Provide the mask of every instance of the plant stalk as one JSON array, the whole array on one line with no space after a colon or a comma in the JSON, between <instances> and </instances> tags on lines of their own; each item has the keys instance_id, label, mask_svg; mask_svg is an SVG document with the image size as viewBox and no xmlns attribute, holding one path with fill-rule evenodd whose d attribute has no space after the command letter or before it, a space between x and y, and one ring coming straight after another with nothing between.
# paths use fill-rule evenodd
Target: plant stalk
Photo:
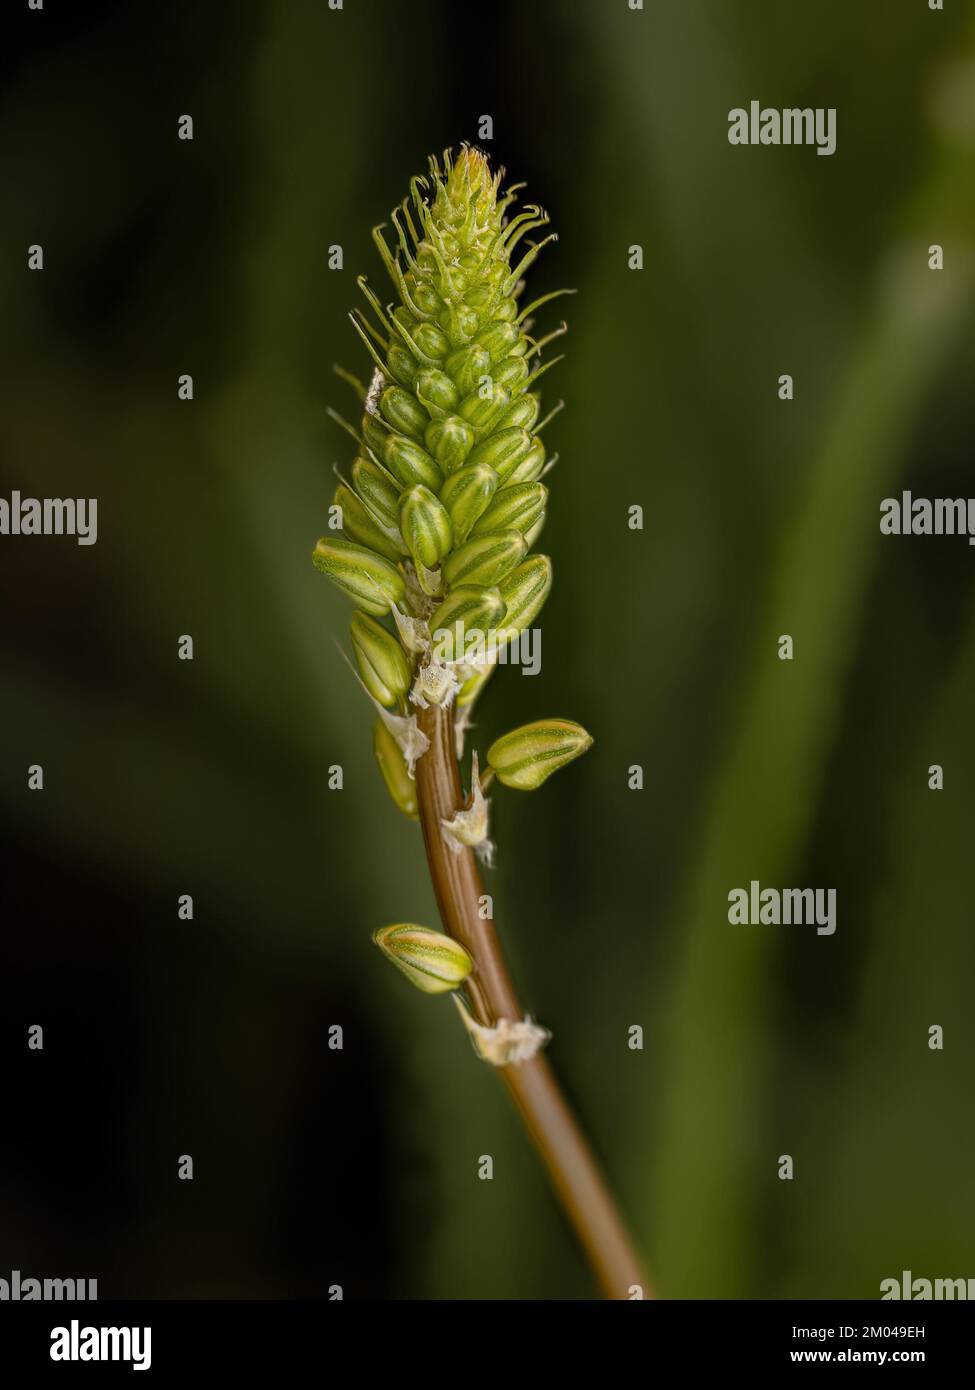
<instances>
[{"instance_id":1,"label":"plant stalk","mask_svg":"<svg viewBox=\"0 0 975 1390\"><path fill-rule=\"evenodd\" d=\"M653 1296L649 1281L597 1161L544 1056L538 1053L533 1059L497 1068L547 1169L553 1187L607 1298L627 1300L638 1285L645 1299ZM416 765L416 781L419 809L430 873L445 932L465 945L476 965L465 986L476 1022L491 1028L502 1018L517 1022L524 1016L508 971L492 921L481 918L478 904L485 891L473 852L466 847L456 854L443 837L442 824L465 805L454 746L453 709L434 706L418 711L418 723L431 745Z\"/></svg>"}]
</instances>

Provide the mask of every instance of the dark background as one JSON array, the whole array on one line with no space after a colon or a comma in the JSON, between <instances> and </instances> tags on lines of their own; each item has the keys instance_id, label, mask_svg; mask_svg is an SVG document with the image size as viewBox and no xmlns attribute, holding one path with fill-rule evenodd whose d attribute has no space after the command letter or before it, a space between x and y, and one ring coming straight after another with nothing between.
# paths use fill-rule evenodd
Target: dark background
<instances>
[{"instance_id":1,"label":"dark background","mask_svg":"<svg viewBox=\"0 0 975 1390\"><path fill-rule=\"evenodd\" d=\"M570 318L569 360L546 377L546 402L568 402L546 437L561 454L543 548L556 562L538 679L500 672L478 712L480 746L514 723L552 713L581 720L596 736L593 752L535 796L496 795L496 914L527 1004L556 1034L550 1053L602 1154L664 1294L688 1297L876 1297L885 1276L975 1277L972 1068L975 553L963 539L880 537L879 501L905 487L927 497L970 494L975 72L971 5L931 14L923 0L649 0L642 14L615 0L483 4L386 0L101 4L49 0L41 14L8 5L0 126L4 168L1 494L98 496L98 545L41 537L0 540L0 815L4 818L0 1275L97 1277L101 1297L327 1296L519 1298L588 1296L592 1285L500 1086L465 1043L449 1003L413 995L369 940L385 921L437 921L416 831L388 803L370 754L371 712L339 656L349 608L309 563L349 441L324 412L354 408L331 364L369 370L347 318L359 272L382 280L369 235L436 149L476 137L479 116L494 116L492 154L549 211L560 238L531 275L531 296L568 283L581 293L545 312ZM754 98L769 106L838 107L838 152L729 146L726 113ZM749 881L837 888L838 930L729 926L726 894ZM45 791L27 792L27 765L44 764ZM927 271L929 243L945 245L946 270ZM796 376L795 402L777 400L780 373ZM26 1027L44 1025L44 1052L27 1051ZM44 244L44 273L24 268L33 242ZM781 632L796 639L792 664L776 659ZM179 894L194 895L195 920L177 921ZM944 764L945 790L927 790L930 763ZM482 1153L494 1155L494 1182L476 1180ZM195 118L192 144L175 138L182 113ZM645 270L626 269L630 244L644 246ZM195 380L194 402L176 400L182 372ZM195 660L176 660L182 633L194 636ZM777 1179L781 1153L795 1158L795 1181ZM344 246L345 269L326 269L331 243ZM644 532L626 528L632 504L645 507ZM194 1156L194 1182L176 1179L183 1153ZM345 767L344 791L327 789L332 763ZM945 1028L944 1051L928 1050L930 1025Z\"/></svg>"}]
</instances>

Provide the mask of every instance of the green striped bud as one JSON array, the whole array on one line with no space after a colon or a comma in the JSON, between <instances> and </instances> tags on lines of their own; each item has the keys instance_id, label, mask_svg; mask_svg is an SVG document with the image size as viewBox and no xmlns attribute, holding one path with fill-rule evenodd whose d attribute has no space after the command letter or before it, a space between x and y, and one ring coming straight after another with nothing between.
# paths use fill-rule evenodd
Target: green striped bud
<instances>
[{"instance_id":1,"label":"green striped bud","mask_svg":"<svg viewBox=\"0 0 975 1390\"><path fill-rule=\"evenodd\" d=\"M313 554L313 561L316 567L330 578L362 609L375 616L382 616L389 611L391 602L402 605L405 595L405 582L401 571L387 560L368 549L355 543L335 538L320 538Z\"/></svg>"},{"instance_id":2,"label":"green striped bud","mask_svg":"<svg viewBox=\"0 0 975 1390\"><path fill-rule=\"evenodd\" d=\"M380 397L382 411L385 418L394 429L417 440L422 440L428 420L426 413L411 394L399 386L389 386Z\"/></svg>"},{"instance_id":3,"label":"green striped bud","mask_svg":"<svg viewBox=\"0 0 975 1390\"><path fill-rule=\"evenodd\" d=\"M497 422L504 414L510 402L509 390L493 380L489 388L483 394L480 388L465 397L460 406L458 413L474 427L476 433L483 434L495 428Z\"/></svg>"},{"instance_id":4,"label":"green striped bud","mask_svg":"<svg viewBox=\"0 0 975 1390\"><path fill-rule=\"evenodd\" d=\"M360 676L369 693L383 706L390 707L402 700L409 691L412 675L409 663L398 640L373 618L357 612L351 619L350 628L351 638Z\"/></svg>"},{"instance_id":5,"label":"green striped bud","mask_svg":"<svg viewBox=\"0 0 975 1390\"><path fill-rule=\"evenodd\" d=\"M543 784L551 774L587 751L594 741L585 729L573 722L559 719L546 719L522 726L499 738L488 750L488 762L502 784L521 790L534 790Z\"/></svg>"},{"instance_id":6,"label":"green striped bud","mask_svg":"<svg viewBox=\"0 0 975 1390\"><path fill-rule=\"evenodd\" d=\"M447 355L450 349L449 341L443 331L435 325L430 323L419 323L412 331L412 337L418 348L429 358L441 359Z\"/></svg>"},{"instance_id":7,"label":"green striped bud","mask_svg":"<svg viewBox=\"0 0 975 1390\"><path fill-rule=\"evenodd\" d=\"M450 475L441 490L441 498L451 518L455 544L461 544L466 540L472 528L489 504L499 485L497 474L487 465L466 465Z\"/></svg>"},{"instance_id":8,"label":"green striped bud","mask_svg":"<svg viewBox=\"0 0 975 1390\"><path fill-rule=\"evenodd\" d=\"M437 493L443 482L443 475L430 455L415 442L400 434L390 434L386 441L382 457L383 461L396 480L405 488L421 484Z\"/></svg>"},{"instance_id":9,"label":"green striped bud","mask_svg":"<svg viewBox=\"0 0 975 1390\"><path fill-rule=\"evenodd\" d=\"M446 371L457 386L462 395L466 395L476 387L482 377L489 374L491 363L490 354L477 343L471 343L449 356L444 365Z\"/></svg>"},{"instance_id":10,"label":"green striped bud","mask_svg":"<svg viewBox=\"0 0 975 1390\"><path fill-rule=\"evenodd\" d=\"M352 468L353 487L367 509L378 523L389 530L398 529L399 502L401 490L382 466L367 458L359 457L354 462Z\"/></svg>"},{"instance_id":11,"label":"green striped bud","mask_svg":"<svg viewBox=\"0 0 975 1390\"><path fill-rule=\"evenodd\" d=\"M404 757L395 739L382 720L377 720L373 733L373 750L389 795L399 810L412 819L418 819L418 800L415 780L410 777Z\"/></svg>"},{"instance_id":12,"label":"green striped bud","mask_svg":"<svg viewBox=\"0 0 975 1390\"><path fill-rule=\"evenodd\" d=\"M418 485L405 492L400 502L400 530L417 566L429 571L436 570L452 545L452 527L449 513L437 496L426 487Z\"/></svg>"},{"instance_id":13,"label":"green striped bud","mask_svg":"<svg viewBox=\"0 0 975 1390\"><path fill-rule=\"evenodd\" d=\"M381 422L381 418L367 411L362 417L361 426L361 432L364 442L376 457L381 460L383 458L387 440L389 436L389 429Z\"/></svg>"},{"instance_id":14,"label":"green striped bud","mask_svg":"<svg viewBox=\"0 0 975 1390\"><path fill-rule=\"evenodd\" d=\"M548 492L544 485L538 482L519 484L499 490L488 507L472 528L472 534L477 535L501 530L516 529L526 535L538 520L545 508Z\"/></svg>"},{"instance_id":15,"label":"green striped bud","mask_svg":"<svg viewBox=\"0 0 975 1390\"><path fill-rule=\"evenodd\" d=\"M459 942L443 934L416 924L407 923L384 927L374 933L373 940L387 958L405 974L412 984L425 993L434 995L450 992L458 988L473 970L474 963L470 955Z\"/></svg>"},{"instance_id":16,"label":"green striped bud","mask_svg":"<svg viewBox=\"0 0 975 1390\"><path fill-rule=\"evenodd\" d=\"M505 486L511 486L526 482L533 482L539 480L545 469L545 448L541 439L537 436L532 439L531 447L526 455L508 475L505 480Z\"/></svg>"},{"instance_id":17,"label":"green striped bud","mask_svg":"<svg viewBox=\"0 0 975 1390\"><path fill-rule=\"evenodd\" d=\"M434 369L421 372L417 378L416 395L418 399L431 415L440 416L452 412L456 407L460 399L460 392L450 377L444 372ZM429 424L429 419L425 414L423 424L424 430ZM422 429L418 436L422 437Z\"/></svg>"},{"instance_id":18,"label":"green striped bud","mask_svg":"<svg viewBox=\"0 0 975 1390\"><path fill-rule=\"evenodd\" d=\"M510 354L519 338L519 330L513 323L496 320L478 333L478 341L483 349L488 352L493 362L500 362Z\"/></svg>"},{"instance_id":19,"label":"green striped bud","mask_svg":"<svg viewBox=\"0 0 975 1390\"><path fill-rule=\"evenodd\" d=\"M429 620L433 656L444 663L463 659L466 650L468 634L476 631L485 634L499 625L505 616L505 605L498 589L461 585L452 591Z\"/></svg>"},{"instance_id":20,"label":"green striped bud","mask_svg":"<svg viewBox=\"0 0 975 1390\"><path fill-rule=\"evenodd\" d=\"M517 427L531 430L537 420L540 413L540 397L534 393L528 393L514 401L498 422L498 429L504 429Z\"/></svg>"},{"instance_id":21,"label":"green striped bud","mask_svg":"<svg viewBox=\"0 0 975 1390\"><path fill-rule=\"evenodd\" d=\"M503 485L513 471L528 454L532 446L532 438L524 429L512 428L496 432L476 445L468 457L468 464L485 463L494 469Z\"/></svg>"},{"instance_id":22,"label":"green striped bud","mask_svg":"<svg viewBox=\"0 0 975 1390\"><path fill-rule=\"evenodd\" d=\"M525 358L520 356L509 356L492 370L494 379L497 385L507 390L511 396L515 395L518 389L528 378L530 374L530 367Z\"/></svg>"},{"instance_id":23,"label":"green striped bud","mask_svg":"<svg viewBox=\"0 0 975 1390\"><path fill-rule=\"evenodd\" d=\"M351 540L383 555L395 563L403 552L399 551L391 538L387 537L370 515L363 503L345 483L339 485L334 495L333 504L341 509L343 533Z\"/></svg>"},{"instance_id":24,"label":"green striped bud","mask_svg":"<svg viewBox=\"0 0 975 1390\"><path fill-rule=\"evenodd\" d=\"M412 390L419 370L416 360L410 352L397 342L393 342L390 346L386 358L389 374L405 388Z\"/></svg>"},{"instance_id":25,"label":"green striped bud","mask_svg":"<svg viewBox=\"0 0 975 1390\"><path fill-rule=\"evenodd\" d=\"M552 583L552 565L549 556L535 555L526 560L504 579L499 586L501 596L507 607L503 632L504 640L511 640L528 627L540 611L549 593Z\"/></svg>"},{"instance_id":26,"label":"green striped bud","mask_svg":"<svg viewBox=\"0 0 975 1390\"><path fill-rule=\"evenodd\" d=\"M523 560L527 550L525 538L518 531L510 530L473 538L449 555L443 567L443 577L450 588L460 585L491 586L496 584L509 573Z\"/></svg>"},{"instance_id":27,"label":"green striped bud","mask_svg":"<svg viewBox=\"0 0 975 1390\"><path fill-rule=\"evenodd\" d=\"M445 475L450 475L463 465L475 441L475 432L470 424L454 414L431 422L428 426L425 435L425 444Z\"/></svg>"}]
</instances>

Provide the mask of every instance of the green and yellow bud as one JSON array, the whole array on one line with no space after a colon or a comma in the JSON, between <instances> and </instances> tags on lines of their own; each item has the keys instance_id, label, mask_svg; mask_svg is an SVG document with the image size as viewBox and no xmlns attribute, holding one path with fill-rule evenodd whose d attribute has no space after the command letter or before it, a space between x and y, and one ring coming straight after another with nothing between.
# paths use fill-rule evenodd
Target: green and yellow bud
<instances>
[{"instance_id":1,"label":"green and yellow bud","mask_svg":"<svg viewBox=\"0 0 975 1390\"><path fill-rule=\"evenodd\" d=\"M359 457L353 462L352 477L353 488L374 520L388 531L395 531L398 538L399 501L401 489L382 466L369 458ZM408 553L404 544L401 553Z\"/></svg>"},{"instance_id":2,"label":"green and yellow bud","mask_svg":"<svg viewBox=\"0 0 975 1390\"><path fill-rule=\"evenodd\" d=\"M443 566L443 576L450 589L460 585L472 585L484 587L496 585L524 559L527 549L526 540L519 531L510 530L473 538L452 552Z\"/></svg>"},{"instance_id":3,"label":"green and yellow bud","mask_svg":"<svg viewBox=\"0 0 975 1390\"><path fill-rule=\"evenodd\" d=\"M407 923L384 927L374 933L373 940L387 958L403 972L413 985L425 993L434 995L451 992L461 986L473 969L474 963L470 955L462 945L451 937L416 924Z\"/></svg>"},{"instance_id":4,"label":"green and yellow bud","mask_svg":"<svg viewBox=\"0 0 975 1390\"><path fill-rule=\"evenodd\" d=\"M489 505L499 486L499 479L493 469L485 464L466 465L450 475L441 490L441 498L451 518L455 544L460 545L466 540L472 528Z\"/></svg>"},{"instance_id":5,"label":"green and yellow bud","mask_svg":"<svg viewBox=\"0 0 975 1390\"><path fill-rule=\"evenodd\" d=\"M453 537L449 513L438 497L425 486L417 485L404 492L400 504L400 531L417 566L429 571L436 570L450 550Z\"/></svg>"},{"instance_id":6,"label":"green and yellow bud","mask_svg":"<svg viewBox=\"0 0 975 1390\"><path fill-rule=\"evenodd\" d=\"M505 605L498 588L482 588L462 585L455 588L438 608L429 620L429 628L434 656L444 662L462 660L467 646L468 634L478 632L485 634L497 628L505 617Z\"/></svg>"},{"instance_id":7,"label":"green and yellow bud","mask_svg":"<svg viewBox=\"0 0 975 1390\"><path fill-rule=\"evenodd\" d=\"M390 386L381 394L380 403L384 417L394 429L418 441L422 441L429 418L426 412L411 393L399 386Z\"/></svg>"},{"instance_id":8,"label":"green and yellow bud","mask_svg":"<svg viewBox=\"0 0 975 1390\"><path fill-rule=\"evenodd\" d=\"M390 434L386 440L381 460L396 480L405 488L422 485L437 493L443 482L443 474L432 457L416 442L400 434Z\"/></svg>"},{"instance_id":9,"label":"green and yellow bud","mask_svg":"<svg viewBox=\"0 0 975 1390\"><path fill-rule=\"evenodd\" d=\"M409 691L412 677L410 665L398 640L371 616L357 612L351 619L350 633L359 673L367 690L382 705L388 708L402 701Z\"/></svg>"},{"instance_id":10,"label":"green and yellow bud","mask_svg":"<svg viewBox=\"0 0 975 1390\"><path fill-rule=\"evenodd\" d=\"M376 552L396 563L405 551L399 550L393 540L387 536L369 513L362 501L344 482L337 487L332 504L341 508L342 530L348 539Z\"/></svg>"},{"instance_id":11,"label":"green and yellow bud","mask_svg":"<svg viewBox=\"0 0 975 1390\"><path fill-rule=\"evenodd\" d=\"M510 529L516 529L525 534L530 532L544 512L548 494L546 487L541 482L530 482L500 489L472 529L472 534L476 535Z\"/></svg>"},{"instance_id":12,"label":"green and yellow bud","mask_svg":"<svg viewBox=\"0 0 975 1390\"><path fill-rule=\"evenodd\" d=\"M506 610L503 633L504 640L510 640L528 628L541 609L550 591L552 583L552 564L549 556L535 555L526 560L502 581L499 588Z\"/></svg>"},{"instance_id":13,"label":"green and yellow bud","mask_svg":"<svg viewBox=\"0 0 975 1390\"><path fill-rule=\"evenodd\" d=\"M532 438L526 430L518 428L511 428L498 431L476 445L468 457L467 461L469 465L481 463L491 466L497 474L502 485L506 483L510 475L530 452L532 445Z\"/></svg>"},{"instance_id":14,"label":"green and yellow bud","mask_svg":"<svg viewBox=\"0 0 975 1390\"><path fill-rule=\"evenodd\" d=\"M412 819L419 819L416 781L410 777L406 762L397 742L382 720L377 720L373 732L373 751L390 797L401 812Z\"/></svg>"},{"instance_id":15,"label":"green and yellow bud","mask_svg":"<svg viewBox=\"0 0 975 1390\"><path fill-rule=\"evenodd\" d=\"M541 786L551 774L586 752L594 741L585 729L573 722L559 719L546 719L522 726L499 738L488 750L488 763L503 785L522 790L534 790Z\"/></svg>"},{"instance_id":16,"label":"green and yellow bud","mask_svg":"<svg viewBox=\"0 0 975 1390\"><path fill-rule=\"evenodd\" d=\"M537 435L533 440L530 448L526 454L506 477L505 486L512 486L522 483L537 481L542 475L545 469L546 458L544 445Z\"/></svg>"},{"instance_id":17,"label":"green and yellow bud","mask_svg":"<svg viewBox=\"0 0 975 1390\"><path fill-rule=\"evenodd\" d=\"M364 611L378 617L388 612L391 603L402 604L405 596L405 580L399 568L373 551L355 543L336 538L325 537L319 540L313 554L315 567L325 574Z\"/></svg>"},{"instance_id":18,"label":"green and yellow bud","mask_svg":"<svg viewBox=\"0 0 975 1390\"><path fill-rule=\"evenodd\" d=\"M444 474L450 476L462 467L475 442L475 432L470 424L455 414L432 420L425 433L425 443L433 458Z\"/></svg>"}]
</instances>

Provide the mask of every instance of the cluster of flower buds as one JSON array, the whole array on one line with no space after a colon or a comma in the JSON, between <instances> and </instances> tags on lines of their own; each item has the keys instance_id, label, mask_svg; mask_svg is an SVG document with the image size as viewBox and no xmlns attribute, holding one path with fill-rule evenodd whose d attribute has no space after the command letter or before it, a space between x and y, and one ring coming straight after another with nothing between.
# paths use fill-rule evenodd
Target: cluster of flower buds
<instances>
[{"instance_id":1,"label":"cluster of flower buds","mask_svg":"<svg viewBox=\"0 0 975 1390\"><path fill-rule=\"evenodd\" d=\"M516 190L501 191L502 172L493 175L482 152L465 146L457 158L430 159L430 174L411 181L410 196L392 214L392 250L380 226L373 235L398 301L384 306L363 277L358 281L371 313L355 311L351 318L374 363L373 383L360 391L364 411L358 429L348 426L359 447L348 478L335 491L332 513L336 531L318 541L313 562L357 605L350 631L359 677L379 712L373 751L395 805L412 818L419 814L411 767L426 746L410 707L451 702L468 710L493 671L499 651L533 623L552 586L550 558L530 552L545 522L548 493L537 380L558 358L541 364L542 351L566 326L540 339L531 335L532 312L562 290L520 308L523 273L553 235L519 246L525 237L548 222L547 214L532 204L515 214ZM491 772L504 785L530 790L592 742L579 726L552 719L508 734L489 750ZM441 949L424 927L386 927L375 939L396 962L423 988L452 989L461 983L459 947L447 938L445 974L421 966ZM473 656L470 637L489 643Z\"/></svg>"}]
</instances>

